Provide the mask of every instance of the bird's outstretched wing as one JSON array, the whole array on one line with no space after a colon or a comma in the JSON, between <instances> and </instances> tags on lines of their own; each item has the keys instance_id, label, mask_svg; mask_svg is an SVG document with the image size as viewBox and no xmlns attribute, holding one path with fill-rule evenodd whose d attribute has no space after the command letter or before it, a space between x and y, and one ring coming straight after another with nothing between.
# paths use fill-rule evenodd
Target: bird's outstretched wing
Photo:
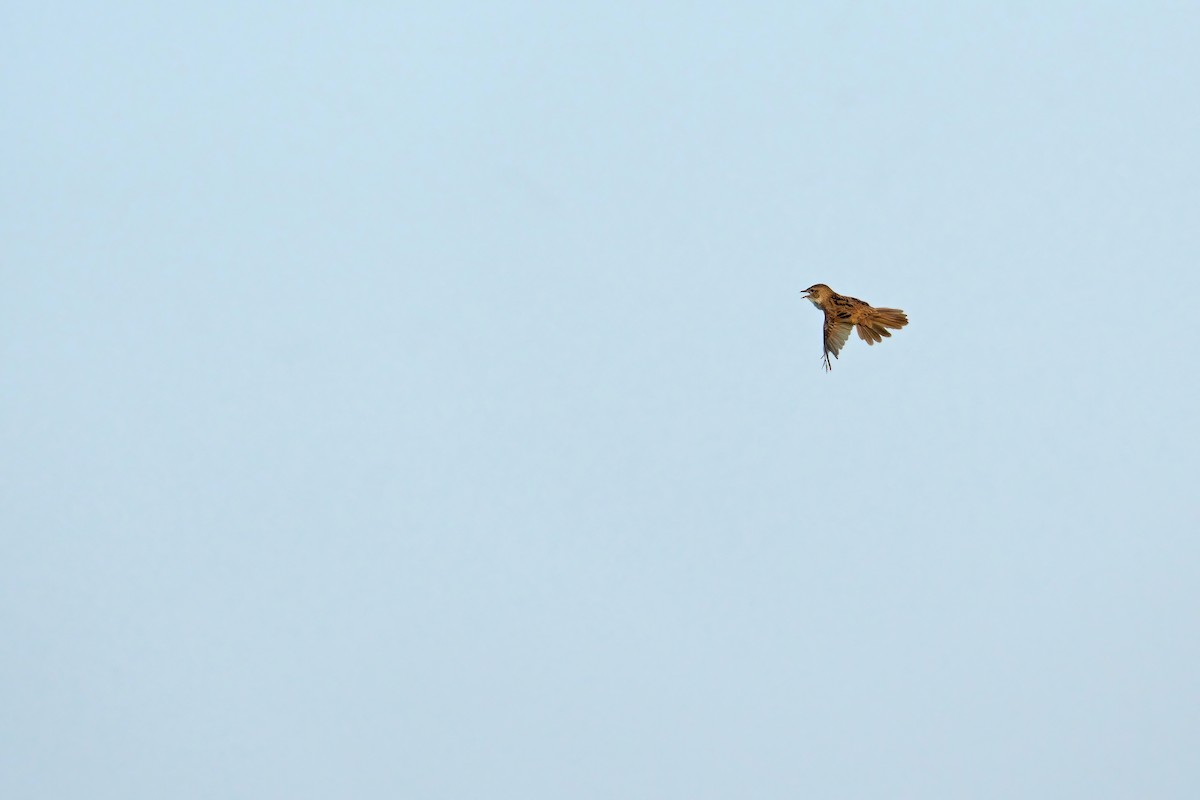
<instances>
[{"instance_id":1,"label":"bird's outstretched wing","mask_svg":"<svg viewBox=\"0 0 1200 800\"><path fill-rule=\"evenodd\" d=\"M849 335L854 326L849 318L849 314L842 310L826 310L824 318L823 335L824 353L823 357L826 369L831 370L830 354L837 358L840 351L847 341Z\"/></svg>"}]
</instances>

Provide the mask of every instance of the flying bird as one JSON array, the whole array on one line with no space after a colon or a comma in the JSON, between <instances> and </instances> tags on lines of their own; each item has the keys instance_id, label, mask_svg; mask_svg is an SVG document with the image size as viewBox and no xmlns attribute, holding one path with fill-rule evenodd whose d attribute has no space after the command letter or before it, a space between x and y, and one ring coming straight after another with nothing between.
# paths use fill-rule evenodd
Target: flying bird
<instances>
[{"instance_id":1,"label":"flying bird","mask_svg":"<svg viewBox=\"0 0 1200 800\"><path fill-rule=\"evenodd\" d=\"M816 284L804 290L806 298L824 312L823 341L823 361L827 371L831 369L830 354L836 358L847 340L852 328L856 328L859 335L869 346L891 335L887 328L899 329L908 324L907 316L902 310L890 308L875 308L856 298L840 295L824 284Z\"/></svg>"}]
</instances>

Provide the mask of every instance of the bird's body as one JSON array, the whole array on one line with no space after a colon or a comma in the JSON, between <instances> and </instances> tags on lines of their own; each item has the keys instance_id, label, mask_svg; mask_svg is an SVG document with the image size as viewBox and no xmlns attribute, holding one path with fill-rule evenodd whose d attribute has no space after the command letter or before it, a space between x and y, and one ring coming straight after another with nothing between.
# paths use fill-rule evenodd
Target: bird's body
<instances>
[{"instance_id":1,"label":"bird's body","mask_svg":"<svg viewBox=\"0 0 1200 800\"><path fill-rule=\"evenodd\" d=\"M837 358L840 351L845 344L852 328L856 328L860 337L870 346L891 335L887 328L900 329L909 323L905 313L899 309L885 308L875 308L858 299L838 294L825 284L816 284L805 290L805 297L824 313L823 341L824 347L823 361L827 370L831 369L830 354Z\"/></svg>"}]
</instances>

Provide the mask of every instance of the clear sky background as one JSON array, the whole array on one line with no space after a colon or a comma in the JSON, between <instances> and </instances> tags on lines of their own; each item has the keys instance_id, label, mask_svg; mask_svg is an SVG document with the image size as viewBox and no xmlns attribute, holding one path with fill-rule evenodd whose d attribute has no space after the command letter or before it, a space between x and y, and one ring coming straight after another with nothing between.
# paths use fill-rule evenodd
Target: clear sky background
<instances>
[{"instance_id":1,"label":"clear sky background","mask_svg":"<svg viewBox=\"0 0 1200 800\"><path fill-rule=\"evenodd\" d=\"M0 9L0 796L7 798L1192 798L1200 796L1200 617L1196 313L1200 240L1200 6L1183 3L155 3L21 2ZM799 293L813 282L909 313L910 326L875 348L852 337L830 375L821 370L821 316Z\"/></svg>"}]
</instances>

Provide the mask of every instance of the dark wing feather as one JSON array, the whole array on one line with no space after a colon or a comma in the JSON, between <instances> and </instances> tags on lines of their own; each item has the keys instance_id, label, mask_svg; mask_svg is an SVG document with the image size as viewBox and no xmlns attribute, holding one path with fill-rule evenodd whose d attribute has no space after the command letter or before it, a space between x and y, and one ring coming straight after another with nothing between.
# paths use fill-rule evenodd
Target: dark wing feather
<instances>
[{"instance_id":1,"label":"dark wing feather","mask_svg":"<svg viewBox=\"0 0 1200 800\"><path fill-rule=\"evenodd\" d=\"M853 326L844 311L825 312L823 333L824 337L824 357L826 368L830 369L829 354L837 358L842 348L846 343Z\"/></svg>"}]
</instances>

